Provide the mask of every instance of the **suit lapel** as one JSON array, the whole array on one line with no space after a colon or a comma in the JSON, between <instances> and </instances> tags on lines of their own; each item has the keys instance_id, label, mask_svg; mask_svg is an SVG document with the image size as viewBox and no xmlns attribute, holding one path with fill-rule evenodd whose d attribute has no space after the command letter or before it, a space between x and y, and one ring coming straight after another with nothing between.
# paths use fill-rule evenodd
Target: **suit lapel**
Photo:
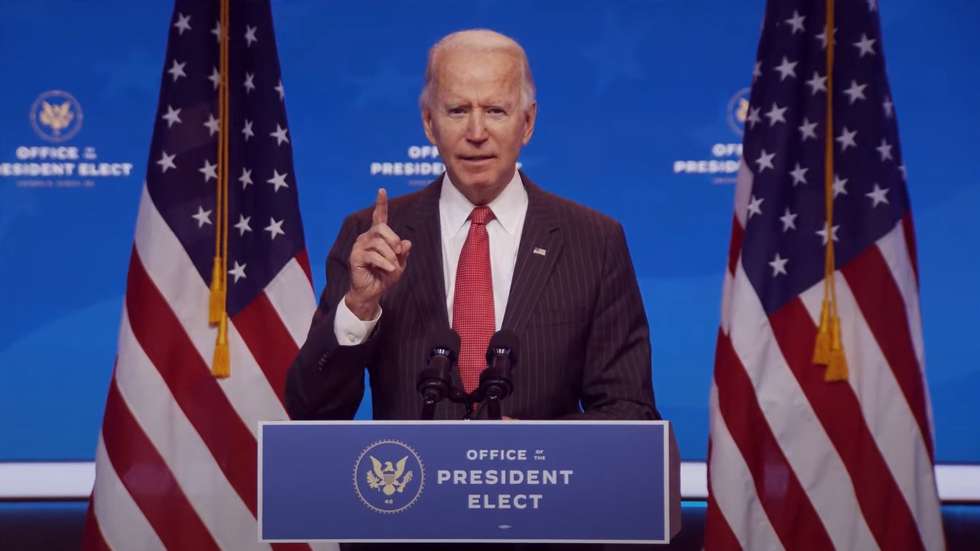
<instances>
[{"instance_id":1,"label":"suit lapel","mask_svg":"<svg viewBox=\"0 0 980 551\"><path fill-rule=\"evenodd\" d=\"M521 174L528 196L529 203L518 251L503 327L518 332L522 329L534 307L549 277L562 250L563 242L559 226L559 220L551 199L522 173Z\"/></svg>"},{"instance_id":2,"label":"suit lapel","mask_svg":"<svg viewBox=\"0 0 980 551\"><path fill-rule=\"evenodd\" d=\"M427 187L419 201L415 213L406 220L405 226L412 242L412 249L409 261L409 268L406 273L408 291L414 298L420 312L435 312L440 327L449 327L446 305L446 294L444 278L440 223L438 203L443 179L439 178L436 182Z\"/></svg>"}]
</instances>

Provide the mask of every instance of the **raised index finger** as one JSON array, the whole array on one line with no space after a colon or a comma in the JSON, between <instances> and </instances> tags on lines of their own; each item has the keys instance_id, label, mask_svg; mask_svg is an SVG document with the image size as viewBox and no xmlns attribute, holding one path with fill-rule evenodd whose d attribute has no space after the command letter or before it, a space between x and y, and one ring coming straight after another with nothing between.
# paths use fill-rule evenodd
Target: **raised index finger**
<instances>
[{"instance_id":1,"label":"raised index finger","mask_svg":"<svg viewBox=\"0 0 980 551\"><path fill-rule=\"evenodd\" d=\"M388 202L387 193L384 188L379 188L377 193L375 205L372 215L372 225L387 224L388 218Z\"/></svg>"}]
</instances>

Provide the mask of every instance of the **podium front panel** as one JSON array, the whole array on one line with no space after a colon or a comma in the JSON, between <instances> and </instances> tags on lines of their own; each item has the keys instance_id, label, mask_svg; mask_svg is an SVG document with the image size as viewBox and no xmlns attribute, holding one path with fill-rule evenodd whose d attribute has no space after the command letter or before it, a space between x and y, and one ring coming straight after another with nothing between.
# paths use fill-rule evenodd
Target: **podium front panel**
<instances>
[{"instance_id":1,"label":"podium front panel","mask_svg":"<svg viewBox=\"0 0 980 551\"><path fill-rule=\"evenodd\" d=\"M259 468L259 536L263 541L458 542L666 542L668 521L667 421L605 421L601 422L513 421L407 422L318 422L267 422L260 425Z\"/></svg>"}]
</instances>

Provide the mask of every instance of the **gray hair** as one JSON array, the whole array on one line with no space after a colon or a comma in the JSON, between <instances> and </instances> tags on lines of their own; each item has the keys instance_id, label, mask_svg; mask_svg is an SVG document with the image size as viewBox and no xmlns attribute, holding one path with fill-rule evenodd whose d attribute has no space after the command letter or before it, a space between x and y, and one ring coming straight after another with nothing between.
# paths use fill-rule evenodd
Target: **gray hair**
<instances>
[{"instance_id":1,"label":"gray hair","mask_svg":"<svg viewBox=\"0 0 980 551\"><path fill-rule=\"evenodd\" d=\"M522 46L512 38L492 30L486 29L470 29L452 33L442 38L430 48L425 73L425 82L419 98L419 106L421 110L432 105L435 76L435 67L438 55L446 49L466 48L487 51L502 50L513 54L518 58L521 68L521 82L520 97L522 109L527 110L535 101L536 89L527 56Z\"/></svg>"}]
</instances>

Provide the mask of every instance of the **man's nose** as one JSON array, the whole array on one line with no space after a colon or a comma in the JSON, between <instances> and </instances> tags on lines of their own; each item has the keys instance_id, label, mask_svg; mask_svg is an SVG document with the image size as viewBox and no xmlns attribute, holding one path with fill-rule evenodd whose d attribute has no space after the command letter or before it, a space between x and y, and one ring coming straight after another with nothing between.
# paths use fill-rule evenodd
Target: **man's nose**
<instances>
[{"instance_id":1,"label":"man's nose","mask_svg":"<svg viewBox=\"0 0 980 551\"><path fill-rule=\"evenodd\" d=\"M478 110L473 110L468 118L466 130L466 137L468 141L480 143L486 140L488 136L484 118L484 115Z\"/></svg>"}]
</instances>

